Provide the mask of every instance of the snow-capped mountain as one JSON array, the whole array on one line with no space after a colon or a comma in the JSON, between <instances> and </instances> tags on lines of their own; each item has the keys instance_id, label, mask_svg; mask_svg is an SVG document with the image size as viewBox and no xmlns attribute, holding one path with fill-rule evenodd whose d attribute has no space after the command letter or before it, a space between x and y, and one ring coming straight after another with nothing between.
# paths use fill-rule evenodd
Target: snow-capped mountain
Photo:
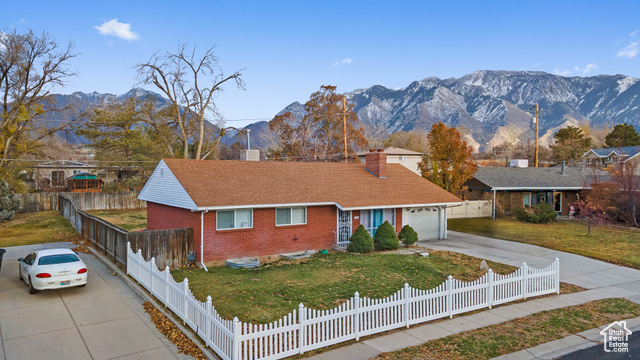
<instances>
[{"instance_id":1,"label":"snow-capped mountain","mask_svg":"<svg viewBox=\"0 0 640 360\"><path fill-rule=\"evenodd\" d=\"M434 123L441 121L448 125L463 128L476 147L489 147L506 142L525 141L533 138L532 119L534 111L530 110L536 103L540 103L540 133L543 143L548 142L559 128L588 121L594 126L609 124L630 123L640 130L640 84L638 79L623 75L602 75L590 77L564 77L543 72L521 71L477 71L459 78L441 79L431 77L411 83L407 87L395 90L378 85L345 93L348 100L354 104L360 120L366 127L386 129L387 133L417 129L429 130ZM304 107L296 102L283 109L301 117L304 113Z\"/></svg>"}]
</instances>

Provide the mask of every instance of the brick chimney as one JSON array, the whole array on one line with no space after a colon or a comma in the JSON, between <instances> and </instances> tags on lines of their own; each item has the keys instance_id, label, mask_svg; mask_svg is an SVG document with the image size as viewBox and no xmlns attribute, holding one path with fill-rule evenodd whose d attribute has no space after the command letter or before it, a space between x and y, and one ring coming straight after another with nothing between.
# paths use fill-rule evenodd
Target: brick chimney
<instances>
[{"instance_id":1,"label":"brick chimney","mask_svg":"<svg viewBox=\"0 0 640 360\"><path fill-rule=\"evenodd\" d=\"M371 149L369 153L366 154L366 169L370 172L375 175L379 178L387 178L387 154L383 152L383 149Z\"/></svg>"}]
</instances>

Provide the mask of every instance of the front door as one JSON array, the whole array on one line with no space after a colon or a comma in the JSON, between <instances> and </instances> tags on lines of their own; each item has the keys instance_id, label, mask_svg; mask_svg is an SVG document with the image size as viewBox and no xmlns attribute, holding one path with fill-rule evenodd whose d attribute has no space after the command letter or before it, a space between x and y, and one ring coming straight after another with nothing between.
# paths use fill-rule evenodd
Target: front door
<instances>
[{"instance_id":1,"label":"front door","mask_svg":"<svg viewBox=\"0 0 640 360\"><path fill-rule=\"evenodd\" d=\"M561 192L558 192L554 193L554 211L557 213L561 213L562 207L562 194Z\"/></svg>"},{"instance_id":2,"label":"front door","mask_svg":"<svg viewBox=\"0 0 640 360\"><path fill-rule=\"evenodd\" d=\"M337 234L336 238L336 242L338 246L342 245L344 246L348 245L352 232L351 211L343 211L338 209Z\"/></svg>"}]
</instances>

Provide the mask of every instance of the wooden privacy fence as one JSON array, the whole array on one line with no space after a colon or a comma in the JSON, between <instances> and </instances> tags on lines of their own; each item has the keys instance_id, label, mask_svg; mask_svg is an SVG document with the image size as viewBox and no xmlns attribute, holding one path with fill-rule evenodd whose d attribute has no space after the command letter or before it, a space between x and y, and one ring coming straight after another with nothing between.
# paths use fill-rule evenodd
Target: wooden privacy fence
<instances>
[{"instance_id":1,"label":"wooden privacy fence","mask_svg":"<svg viewBox=\"0 0 640 360\"><path fill-rule=\"evenodd\" d=\"M133 244L147 256L156 258L160 267L178 268L187 264L187 254L193 250L193 228L187 228L164 230L129 232L98 217L89 214L79 209L71 199L65 194L61 194L58 199L61 214L67 218L76 229L79 234L93 243L120 267L127 268L127 243Z\"/></svg>"},{"instance_id":2,"label":"wooden privacy fence","mask_svg":"<svg viewBox=\"0 0 640 360\"><path fill-rule=\"evenodd\" d=\"M193 297L187 278L178 283L174 280L168 268L163 271L159 271L155 259L145 260L140 250L136 253L127 245L127 272L192 328L221 358L226 360L279 359L350 340L358 341L360 337L445 317L529 297L559 292L559 259L543 269L531 268L524 263L515 273L507 275L496 274L491 269L479 279L471 282L464 282L450 277L436 288L425 290L413 288L407 284L393 295L382 299L360 298L358 292L341 306L328 310L307 309L303 304L284 317L269 324L243 323L236 318L229 320L222 318L213 306L210 295L204 303Z\"/></svg>"},{"instance_id":3,"label":"wooden privacy fence","mask_svg":"<svg viewBox=\"0 0 640 360\"><path fill-rule=\"evenodd\" d=\"M111 194L99 193L38 193L18 194L22 201L23 208L20 212L25 213L45 211L58 211L58 199L61 194L74 202L78 208L86 211L89 210L129 209L142 209L146 208L146 202L138 199L138 192L131 191L120 193Z\"/></svg>"}]
</instances>

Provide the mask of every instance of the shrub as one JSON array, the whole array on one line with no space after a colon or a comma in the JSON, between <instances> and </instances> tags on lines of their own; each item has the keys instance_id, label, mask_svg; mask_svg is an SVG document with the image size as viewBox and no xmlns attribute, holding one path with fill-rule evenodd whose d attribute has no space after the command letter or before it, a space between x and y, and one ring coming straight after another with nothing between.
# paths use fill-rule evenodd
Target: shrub
<instances>
[{"instance_id":1,"label":"shrub","mask_svg":"<svg viewBox=\"0 0 640 360\"><path fill-rule=\"evenodd\" d=\"M9 185L4 179L0 181L0 221L9 221L13 219L15 215L16 210L22 210L22 204L20 198L14 193L10 191Z\"/></svg>"},{"instance_id":2,"label":"shrub","mask_svg":"<svg viewBox=\"0 0 640 360\"><path fill-rule=\"evenodd\" d=\"M356 230L349 240L349 244L347 248L347 252L366 253L373 251L374 247L374 241L370 235L365 229L363 225L360 225Z\"/></svg>"},{"instance_id":3,"label":"shrub","mask_svg":"<svg viewBox=\"0 0 640 360\"><path fill-rule=\"evenodd\" d=\"M534 207L526 206L522 209L517 209L514 213L517 220L526 222L535 223L547 223L552 221L556 219L556 213L550 205L546 203L540 203Z\"/></svg>"},{"instance_id":4,"label":"shrub","mask_svg":"<svg viewBox=\"0 0 640 360\"><path fill-rule=\"evenodd\" d=\"M404 245L411 245L418 241L418 236L416 232L411 226L407 225L405 225L401 230L398 237L402 241Z\"/></svg>"},{"instance_id":5,"label":"shrub","mask_svg":"<svg viewBox=\"0 0 640 360\"><path fill-rule=\"evenodd\" d=\"M387 220L383 224L378 227L374 236L374 241L375 249L380 251L383 250L396 250L399 246L399 241L394 228Z\"/></svg>"}]
</instances>

